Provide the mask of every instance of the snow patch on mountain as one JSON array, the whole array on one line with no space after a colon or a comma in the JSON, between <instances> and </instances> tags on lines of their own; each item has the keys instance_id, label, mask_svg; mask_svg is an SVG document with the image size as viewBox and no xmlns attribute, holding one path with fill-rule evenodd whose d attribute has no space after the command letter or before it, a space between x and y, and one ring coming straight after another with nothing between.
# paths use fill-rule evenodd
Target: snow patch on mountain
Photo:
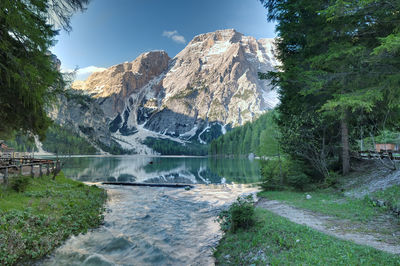
<instances>
[{"instance_id":1,"label":"snow patch on mountain","mask_svg":"<svg viewBox=\"0 0 400 266\"><path fill-rule=\"evenodd\" d=\"M217 41L211 48L208 53L207 55L209 56L212 55L219 55L225 53L231 46L231 45L230 41Z\"/></svg>"}]
</instances>

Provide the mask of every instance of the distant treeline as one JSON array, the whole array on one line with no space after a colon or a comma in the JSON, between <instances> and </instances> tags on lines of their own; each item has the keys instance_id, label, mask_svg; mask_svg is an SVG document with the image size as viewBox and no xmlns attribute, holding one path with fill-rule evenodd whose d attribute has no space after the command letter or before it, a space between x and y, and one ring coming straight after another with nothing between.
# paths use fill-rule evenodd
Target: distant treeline
<instances>
[{"instance_id":1,"label":"distant treeline","mask_svg":"<svg viewBox=\"0 0 400 266\"><path fill-rule=\"evenodd\" d=\"M70 129L56 124L54 124L46 131L46 138L43 142L43 149L46 151L57 154L96 154L97 152L96 148L88 142L85 138L81 137Z\"/></svg>"},{"instance_id":2,"label":"distant treeline","mask_svg":"<svg viewBox=\"0 0 400 266\"><path fill-rule=\"evenodd\" d=\"M25 135L19 132L14 132L12 135L14 136L4 142L10 147L14 149L19 152L30 152L37 151L37 149L33 136L31 136Z\"/></svg>"},{"instance_id":3,"label":"distant treeline","mask_svg":"<svg viewBox=\"0 0 400 266\"><path fill-rule=\"evenodd\" d=\"M278 132L274 120L275 112L271 111L262 115L258 119L253 122L246 123L244 126L237 127L211 142L209 150L209 154L214 156L217 155L223 155L234 156L247 155L251 153L260 156L271 156L277 153L277 137Z\"/></svg>"},{"instance_id":4,"label":"distant treeline","mask_svg":"<svg viewBox=\"0 0 400 266\"><path fill-rule=\"evenodd\" d=\"M71 129L65 126L61 126L56 124L52 124L46 132L46 138L42 142L44 150L51 153L63 155L74 154L96 154L97 150L89 141L84 138L80 136ZM15 149L15 151L22 152L27 152L38 151L33 136L26 135L19 132L14 132L13 137L6 141L7 145Z\"/></svg>"}]
</instances>

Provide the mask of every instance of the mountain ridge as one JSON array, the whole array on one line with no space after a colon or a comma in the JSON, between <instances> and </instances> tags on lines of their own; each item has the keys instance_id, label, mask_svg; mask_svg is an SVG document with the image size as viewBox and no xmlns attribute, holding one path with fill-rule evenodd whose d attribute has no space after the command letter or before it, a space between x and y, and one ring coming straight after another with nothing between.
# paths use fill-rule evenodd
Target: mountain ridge
<instances>
[{"instance_id":1,"label":"mountain ridge","mask_svg":"<svg viewBox=\"0 0 400 266\"><path fill-rule=\"evenodd\" d=\"M72 86L73 92L90 96L103 114L95 114L103 117L101 123L107 124L111 138L127 150L134 150L138 153L149 154L155 153L152 149L143 144L147 137L173 140L183 145L194 142L204 144L221 135L231 128L253 120L276 105L278 100L268 81L258 80L258 72L273 71L278 63L275 56L274 39L258 39L242 34L232 29L206 33L195 36L182 51L171 59L165 51L152 51L141 54L135 60L115 65L101 72L92 73L86 81L77 81Z\"/></svg>"}]
</instances>

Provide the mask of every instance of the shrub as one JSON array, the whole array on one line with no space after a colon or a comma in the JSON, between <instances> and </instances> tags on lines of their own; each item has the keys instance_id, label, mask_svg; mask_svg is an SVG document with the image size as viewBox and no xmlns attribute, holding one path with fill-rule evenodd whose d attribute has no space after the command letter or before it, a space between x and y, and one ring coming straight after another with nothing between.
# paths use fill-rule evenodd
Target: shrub
<instances>
[{"instance_id":1,"label":"shrub","mask_svg":"<svg viewBox=\"0 0 400 266\"><path fill-rule=\"evenodd\" d=\"M261 162L261 176L262 174L261 185L262 189L265 190L270 191L281 190L284 188L281 181L279 162L276 160L266 160Z\"/></svg>"},{"instance_id":2,"label":"shrub","mask_svg":"<svg viewBox=\"0 0 400 266\"><path fill-rule=\"evenodd\" d=\"M307 186L310 182L310 177L305 173L304 169L304 165L301 161L289 160L286 163L287 174L285 182L287 185L297 190L303 190L305 186Z\"/></svg>"},{"instance_id":3,"label":"shrub","mask_svg":"<svg viewBox=\"0 0 400 266\"><path fill-rule=\"evenodd\" d=\"M330 170L329 175L324 181L323 187L330 187L337 188L337 186L341 177L339 174L333 171L331 171Z\"/></svg>"},{"instance_id":4,"label":"shrub","mask_svg":"<svg viewBox=\"0 0 400 266\"><path fill-rule=\"evenodd\" d=\"M30 180L28 176L20 176L13 178L10 183L12 189L17 192L24 192L26 188L29 184Z\"/></svg>"},{"instance_id":5,"label":"shrub","mask_svg":"<svg viewBox=\"0 0 400 266\"><path fill-rule=\"evenodd\" d=\"M300 161L294 160L284 159L280 162L276 159L271 159L261 162L261 176L262 174L261 185L262 189L268 191L278 190L282 190L288 187L293 188L297 190L302 190L306 186L310 184L310 177L305 173L304 164Z\"/></svg>"},{"instance_id":6,"label":"shrub","mask_svg":"<svg viewBox=\"0 0 400 266\"><path fill-rule=\"evenodd\" d=\"M255 209L254 205L253 196L249 195L245 197L238 197L236 201L232 204L228 210L221 211L216 220L220 223L221 228L224 232L229 231L235 232L239 229L246 229L250 227L254 224L254 209Z\"/></svg>"}]
</instances>

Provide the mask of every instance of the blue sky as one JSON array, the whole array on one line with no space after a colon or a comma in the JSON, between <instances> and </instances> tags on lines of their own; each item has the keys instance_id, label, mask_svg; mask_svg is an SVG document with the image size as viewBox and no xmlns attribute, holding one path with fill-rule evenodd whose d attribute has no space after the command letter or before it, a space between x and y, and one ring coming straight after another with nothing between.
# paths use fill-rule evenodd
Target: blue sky
<instances>
[{"instance_id":1,"label":"blue sky","mask_svg":"<svg viewBox=\"0 0 400 266\"><path fill-rule=\"evenodd\" d=\"M165 50L172 58L196 35L221 29L233 28L244 34L260 38L270 38L275 37L274 24L266 22L266 11L258 0L93 0L84 13L75 14L72 19L73 30L69 34L63 31L57 37L58 42L52 50L62 62L62 69L68 69L81 68L79 79L86 77L88 72L101 68L110 66L127 61L131 61L144 52L152 50Z\"/></svg>"}]
</instances>

